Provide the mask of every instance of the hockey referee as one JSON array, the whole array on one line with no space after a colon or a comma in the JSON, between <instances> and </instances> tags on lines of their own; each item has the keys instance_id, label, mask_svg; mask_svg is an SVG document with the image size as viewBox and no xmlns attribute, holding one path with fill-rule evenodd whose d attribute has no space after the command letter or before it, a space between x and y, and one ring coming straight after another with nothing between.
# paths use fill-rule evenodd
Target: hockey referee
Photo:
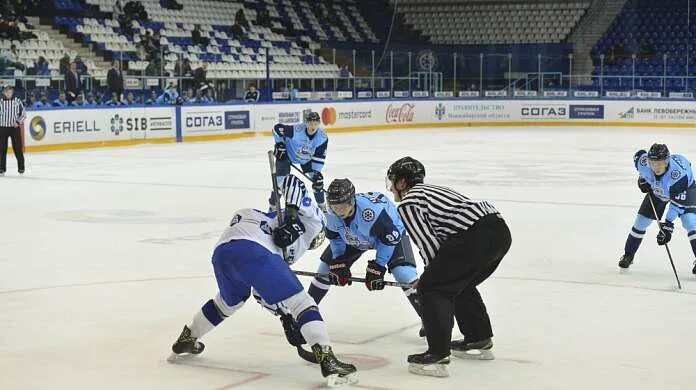
<instances>
[{"instance_id":1,"label":"hockey referee","mask_svg":"<svg viewBox=\"0 0 696 390\"><path fill-rule=\"evenodd\" d=\"M415 242L425 263L425 269L418 282L417 289L422 307L422 317L429 349L425 352L408 356L409 371L415 374L435 376L448 376L446 366L449 362L450 349L455 356L465 358L487 360L493 359L491 339L493 335L489 317L477 287L493 273L511 246L511 236L508 227L496 209L486 201L474 201L447 187L424 184L425 168L420 162L410 157L404 157L393 163L388 170L387 177L389 189L400 204L397 208L409 234ZM456 320L464 339L452 342L453 316Z\"/></svg>"},{"instance_id":2,"label":"hockey referee","mask_svg":"<svg viewBox=\"0 0 696 390\"><path fill-rule=\"evenodd\" d=\"M25 170L23 150L23 145L21 137L21 125L26 115L22 101L18 97L13 97L14 91L14 87L9 85L4 88L2 101L0 103L0 176L3 176L6 170L6 164L8 145L8 138L11 138L13 150L17 161L19 175L23 174Z\"/></svg>"}]
</instances>

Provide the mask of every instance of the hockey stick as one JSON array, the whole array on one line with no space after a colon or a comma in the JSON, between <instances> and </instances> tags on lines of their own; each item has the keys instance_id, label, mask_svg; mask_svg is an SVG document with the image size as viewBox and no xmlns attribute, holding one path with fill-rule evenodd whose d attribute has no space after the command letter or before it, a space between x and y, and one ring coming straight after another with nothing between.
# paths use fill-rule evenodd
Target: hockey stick
<instances>
[{"instance_id":1,"label":"hockey stick","mask_svg":"<svg viewBox=\"0 0 696 390\"><path fill-rule=\"evenodd\" d=\"M293 273L300 276L309 276L313 277L320 276L328 277L328 274L323 274L305 271L293 270ZM384 286L391 286L405 288L413 288L413 284L400 283L398 282L384 281ZM367 282L365 278L351 277L348 279L353 282L358 282L363 283Z\"/></svg>"},{"instance_id":2,"label":"hockey stick","mask_svg":"<svg viewBox=\"0 0 696 390\"><path fill-rule=\"evenodd\" d=\"M278 226L282 225L283 222L282 217L282 211L280 205L280 195L277 183L276 169L274 156L273 151L268 151L269 165L271 173L272 185L273 190L275 195L275 204L277 215ZM286 248L282 248L283 259L287 261L287 257Z\"/></svg>"},{"instance_id":3,"label":"hockey stick","mask_svg":"<svg viewBox=\"0 0 696 390\"><path fill-rule=\"evenodd\" d=\"M300 168L293 164L290 164L292 168L293 168L305 178L311 182L313 182L312 178L310 177L304 172ZM321 192L326 192L326 190L322 188Z\"/></svg>"},{"instance_id":4,"label":"hockey stick","mask_svg":"<svg viewBox=\"0 0 696 390\"><path fill-rule=\"evenodd\" d=\"M678 289L682 289L680 281L674 264L672 255L666 242L664 245L667 252L670 263L675 277L677 281ZM660 224L660 218L657 213L652 197L652 193L649 193L648 195L653 212L656 219L658 223L658 228L663 235L664 233Z\"/></svg>"}]
</instances>

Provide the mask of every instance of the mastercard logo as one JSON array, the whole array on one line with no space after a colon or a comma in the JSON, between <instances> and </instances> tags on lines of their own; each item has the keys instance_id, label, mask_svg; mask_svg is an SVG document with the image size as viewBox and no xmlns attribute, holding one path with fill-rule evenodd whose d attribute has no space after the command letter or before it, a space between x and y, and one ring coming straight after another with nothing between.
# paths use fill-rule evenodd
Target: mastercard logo
<instances>
[{"instance_id":1,"label":"mastercard logo","mask_svg":"<svg viewBox=\"0 0 696 390\"><path fill-rule=\"evenodd\" d=\"M327 107L322 110L321 118L323 124L327 126L335 124L337 116L335 108L331 107Z\"/></svg>"},{"instance_id":2,"label":"mastercard logo","mask_svg":"<svg viewBox=\"0 0 696 390\"><path fill-rule=\"evenodd\" d=\"M30 121L29 131L32 138L37 141L41 141L45 137L46 133L46 127L44 119L40 116L35 116L37 117L32 118L31 123Z\"/></svg>"}]
</instances>

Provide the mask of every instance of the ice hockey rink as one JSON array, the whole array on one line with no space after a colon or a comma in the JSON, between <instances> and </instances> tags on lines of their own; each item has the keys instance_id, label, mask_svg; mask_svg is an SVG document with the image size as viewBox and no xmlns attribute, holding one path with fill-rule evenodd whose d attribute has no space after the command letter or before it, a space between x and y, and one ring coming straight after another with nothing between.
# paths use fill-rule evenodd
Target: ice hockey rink
<instances>
[{"instance_id":1,"label":"ice hockey rink","mask_svg":"<svg viewBox=\"0 0 696 390\"><path fill-rule=\"evenodd\" d=\"M659 141L667 144L672 151L696 160L696 134L693 129L570 127L403 130L330 134L326 181L344 176L353 180L359 192L385 191L384 176L390 162L409 154L426 164L427 182L451 186L473 198L489 199L501 212L512 230L513 246L495 274L480 287L494 326L496 361L451 360L449 379L409 375L405 356L425 350L424 340L417 337L419 322L399 288L370 293L361 285L332 289L321 306L337 355L359 366L360 389L693 389L696 382L696 277L690 274L694 258L680 222L670 246L684 288L679 293L664 249L655 244L656 227L652 225L629 273L619 273L617 262L641 200L632 161L633 152ZM8 159L8 175L0 180L0 389L315 389L325 385L318 368L302 361L286 342L279 322L252 300L205 338L206 352L185 364L166 363L172 343L199 307L217 291L209 259L214 245L235 210L248 207L266 208L270 182L266 152L271 146L270 136L220 142L171 144L28 155L26 176L18 178L13 157ZM320 251L310 252L293 266L297 269L315 271ZM353 266L353 275L362 276L369 254Z\"/></svg>"}]
</instances>

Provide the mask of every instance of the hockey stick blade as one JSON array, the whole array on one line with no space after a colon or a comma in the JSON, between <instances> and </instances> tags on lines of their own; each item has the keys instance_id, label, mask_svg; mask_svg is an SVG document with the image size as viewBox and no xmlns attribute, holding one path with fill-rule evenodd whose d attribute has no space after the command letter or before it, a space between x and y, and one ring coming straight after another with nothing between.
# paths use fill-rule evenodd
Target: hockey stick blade
<instances>
[{"instance_id":1,"label":"hockey stick blade","mask_svg":"<svg viewBox=\"0 0 696 390\"><path fill-rule=\"evenodd\" d=\"M293 270L293 273L299 276L308 276L312 277L321 276L327 277L329 275L312 272L296 270ZM401 283L388 281L384 281L384 286L389 286L405 288L413 288L412 284ZM366 282L366 278L350 277L349 279L351 282L364 283Z\"/></svg>"}]
</instances>

